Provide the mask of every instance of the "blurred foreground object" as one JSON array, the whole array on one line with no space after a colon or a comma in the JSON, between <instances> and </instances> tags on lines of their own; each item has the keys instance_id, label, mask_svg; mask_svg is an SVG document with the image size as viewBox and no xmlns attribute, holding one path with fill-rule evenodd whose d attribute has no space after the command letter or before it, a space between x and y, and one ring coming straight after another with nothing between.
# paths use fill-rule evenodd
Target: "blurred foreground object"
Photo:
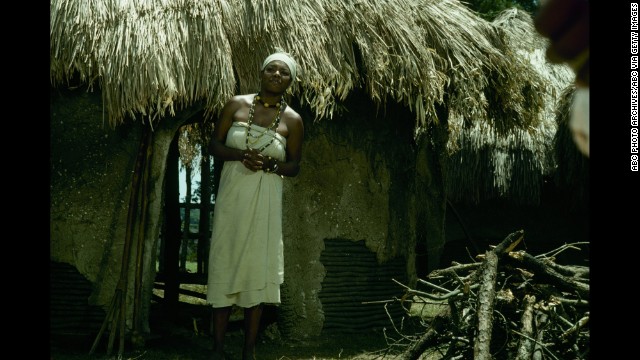
<instances>
[{"instance_id":1,"label":"blurred foreground object","mask_svg":"<svg viewBox=\"0 0 640 360\"><path fill-rule=\"evenodd\" d=\"M546 54L549 61L553 63L567 63L576 74L576 89L573 102L571 119L569 125L573 133L574 140L577 146L582 153L589 157L589 2L585 0L548 0L542 1L542 5L534 21L537 32L551 40Z\"/></svg>"}]
</instances>

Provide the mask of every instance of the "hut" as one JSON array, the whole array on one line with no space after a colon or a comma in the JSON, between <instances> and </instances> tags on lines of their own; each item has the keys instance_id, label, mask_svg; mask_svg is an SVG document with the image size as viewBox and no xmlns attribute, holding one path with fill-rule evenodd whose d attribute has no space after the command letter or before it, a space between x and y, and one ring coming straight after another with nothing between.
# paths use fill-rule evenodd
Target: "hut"
<instances>
[{"instance_id":1,"label":"hut","mask_svg":"<svg viewBox=\"0 0 640 360\"><path fill-rule=\"evenodd\" d=\"M493 198L510 198L529 203L539 203L544 177L554 173L553 143L557 128L554 111L560 93L572 80L569 69L544 62L544 41L535 35L529 15L516 9L489 23L455 0L324 1L156 0L150 1L52 0L50 4L51 158L50 256L52 285L60 296L51 300L52 332L86 332L94 336L102 330L118 331L140 344L151 331L149 317L159 262L165 265L165 299L177 301L181 274L177 271L180 231L176 188L179 129L185 124L198 123L204 136L226 100L235 94L257 91L259 62L278 47L293 54L302 70L286 97L304 118L306 131L301 174L285 181L284 212L285 276L277 326L290 338L313 337L328 329L354 329L373 326L387 320L383 308L361 306L361 296L375 301L394 293L393 277L412 284L421 272L438 266L447 238L447 206L460 201L474 203ZM341 318L345 310L354 315L347 324ZM203 231L199 242L206 250L207 232ZM341 273L365 273L347 280ZM168 319L176 314L167 306Z\"/></svg>"}]
</instances>

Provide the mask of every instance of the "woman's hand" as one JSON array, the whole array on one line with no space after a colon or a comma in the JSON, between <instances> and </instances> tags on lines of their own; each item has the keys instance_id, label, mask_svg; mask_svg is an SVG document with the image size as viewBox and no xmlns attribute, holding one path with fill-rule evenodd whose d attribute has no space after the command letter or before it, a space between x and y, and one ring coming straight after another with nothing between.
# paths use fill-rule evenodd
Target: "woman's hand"
<instances>
[{"instance_id":1,"label":"woman's hand","mask_svg":"<svg viewBox=\"0 0 640 360\"><path fill-rule=\"evenodd\" d=\"M265 157L259 152L255 149L249 148L243 151L242 164L248 169L255 172L259 170L263 170L265 162Z\"/></svg>"}]
</instances>

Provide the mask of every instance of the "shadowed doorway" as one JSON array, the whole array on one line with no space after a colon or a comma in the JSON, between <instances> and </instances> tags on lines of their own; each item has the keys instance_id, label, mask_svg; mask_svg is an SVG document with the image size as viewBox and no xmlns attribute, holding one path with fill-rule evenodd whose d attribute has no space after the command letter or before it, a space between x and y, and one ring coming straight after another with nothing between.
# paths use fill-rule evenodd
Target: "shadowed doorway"
<instances>
[{"instance_id":1,"label":"shadowed doorway","mask_svg":"<svg viewBox=\"0 0 640 360\"><path fill-rule=\"evenodd\" d=\"M213 161L205 146L211 133L208 127L203 130L203 123L191 123L183 126L177 131L171 144L167 158L167 170L165 176L163 223L158 244L158 254L156 266L156 275L152 298L152 307L151 328L161 329L167 323L193 322L194 331L208 330L208 323L206 301L206 291L209 247L211 232L211 221L215 200L216 176Z\"/></svg>"}]
</instances>

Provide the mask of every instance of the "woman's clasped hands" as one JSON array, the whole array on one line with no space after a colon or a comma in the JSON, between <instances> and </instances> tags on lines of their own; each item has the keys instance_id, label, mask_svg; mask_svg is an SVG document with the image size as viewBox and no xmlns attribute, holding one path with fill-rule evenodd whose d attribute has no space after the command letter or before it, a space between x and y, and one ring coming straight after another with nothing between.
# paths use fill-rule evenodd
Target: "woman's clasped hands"
<instances>
[{"instance_id":1,"label":"woman's clasped hands","mask_svg":"<svg viewBox=\"0 0 640 360\"><path fill-rule=\"evenodd\" d=\"M257 150L252 148L247 148L243 153L242 164L248 169L254 171L263 170L265 162L265 156Z\"/></svg>"}]
</instances>

